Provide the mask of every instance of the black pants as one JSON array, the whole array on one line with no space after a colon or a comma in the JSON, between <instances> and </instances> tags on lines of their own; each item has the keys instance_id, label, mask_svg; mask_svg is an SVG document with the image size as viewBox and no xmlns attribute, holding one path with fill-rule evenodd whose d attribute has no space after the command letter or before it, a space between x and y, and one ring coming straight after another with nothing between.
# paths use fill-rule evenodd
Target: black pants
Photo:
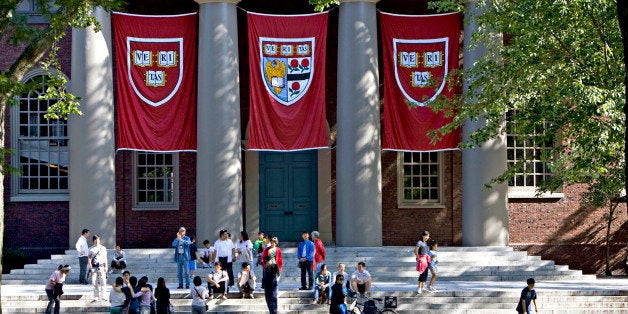
<instances>
[{"instance_id":1,"label":"black pants","mask_svg":"<svg viewBox=\"0 0 628 314\"><path fill-rule=\"evenodd\" d=\"M226 270L229 277L229 286L233 286L234 284L233 265L233 263L228 263L228 257L219 257L219 261L224 269Z\"/></svg>"},{"instance_id":2,"label":"black pants","mask_svg":"<svg viewBox=\"0 0 628 314\"><path fill-rule=\"evenodd\" d=\"M220 287L218 287L214 285L208 284L210 291L210 293L215 294L223 294L226 292L226 288L225 286L226 282L221 282L220 285Z\"/></svg>"},{"instance_id":3,"label":"black pants","mask_svg":"<svg viewBox=\"0 0 628 314\"><path fill-rule=\"evenodd\" d=\"M268 309L270 313L271 314L276 314L278 309L278 301L277 294L278 288L276 287L274 288L269 288L265 289L265 298Z\"/></svg>"},{"instance_id":4,"label":"black pants","mask_svg":"<svg viewBox=\"0 0 628 314\"><path fill-rule=\"evenodd\" d=\"M301 287L310 289L313 285L313 276L312 261L307 261L303 262L301 261L299 262L299 266L301 269ZM309 281L309 285L306 279L306 271Z\"/></svg>"}]
</instances>

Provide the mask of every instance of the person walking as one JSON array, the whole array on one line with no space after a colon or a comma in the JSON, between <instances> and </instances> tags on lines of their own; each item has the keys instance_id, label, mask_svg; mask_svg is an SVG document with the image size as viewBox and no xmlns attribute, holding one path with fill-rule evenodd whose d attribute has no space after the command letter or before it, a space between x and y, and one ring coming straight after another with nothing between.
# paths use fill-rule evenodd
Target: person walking
<instances>
[{"instance_id":1,"label":"person walking","mask_svg":"<svg viewBox=\"0 0 628 314\"><path fill-rule=\"evenodd\" d=\"M299 242L298 246L297 257L299 261L298 265L301 270L301 286L298 290L308 290L312 289L313 285L313 271L312 264L314 260L314 253L315 247L313 242L309 240L309 235L307 231L302 231L302 237L303 241ZM307 281L306 278L306 272L307 274Z\"/></svg>"},{"instance_id":2,"label":"person walking","mask_svg":"<svg viewBox=\"0 0 628 314\"><path fill-rule=\"evenodd\" d=\"M428 254L430 258L430 262L428 264L428 268L431 275L430 281L427 290L431 292L435 292L438 290L434 286L435 281L437 277L438 271L438 244L436 240L431 240L430 242Z\"/></svg>"},{"instance_id":3,"label":"person walking","mask_svg":"<svg viewBox=\"0 0 628 314\"><path fill-rule=\"evenodd\" d=\"M313 265L314 273L316 273L320 272L320 268L323 263L325 262L326 258L326 254L324 245L321 239L320 238L320 234L318 231L314 231L311 233L312 243L313 241L315 247L314 254L314 261Z\"/></svg>"},{"instance_id":4,"label":"person walking","mask_svg":"<svg viewBox=\"0 0 628 314\"><path fill-rule=\"evenodd\" d=\"M429 257L429 248L427 242L429 239L430 235L429 231L423 231L421 235L421 239L417 243L415 247L414 252L416 259L416 269L419 273L417 294L421 294L424 289L427 278L430 258Z\"/></svg>"},{"instance_id":5,"label":"person walking","mask_svg":"<svg viewBox=\"0 0 628 314\"><path fill-rule=\"evenodd\" d=\"M263 260L264 262L264 277L263 275L265 300L270 314L276 314L278 310L278 284L280 277L281 272L278 266L273 259L269 256L265 256Z\"/></svg>"},{"instance_id":6,"label":"person walking","mask_svg":"<svg viewBox=\"0 0 628 314\"><path fill-rule=\"evenodd\" d=\"M538 313L537 304L536 300L537 296L535 290L534 291L535 282L534 278L527 278L527 286L521 292L518 304L516 308L518 313L531 314L532 312L532 304L534 304L534 311Z\"/></svg>"},{"instance_id":7,"label":"person walking","mask_svg":"<svg viewBox=\"0 0 628 314\"><path fill-rule=\"evenodd\" d=\"M63 293L62 288L64 284L66 279L66 275L70 272L71 268L69 265L59 265L57 269L50 276L48 281L45 286L45 291L48 298L49 302L46 309L46 314L52 314L54 310L54 314L60 314L60 297Z\"/></svg>"},{"instance_id":8,"label":"person walking","mask_svg":"<svg viewBox=\"0 0 628 314\"><path fill-rule=\"evenodd\" d=\"M235 247L233 242L229 238L228 231L223 229L219 233L219 239L215 241L214 245L215 255L215 261L220 263L222 267L226 270L229 277L229 281L228 286L234 286L233 267L233 262L235 259Z\"/></svg>"},{"instance_id":9,"label":"person walking","mask_svg":"<svg viewBox=\"0 0 628 314\"><path fill-rule=\"evenodd\" d=\"M89 246L87 240L89 236L90 232L88 229L83 229L81 236L77 240L75 246L78 254L79 264L79 284L88 284L87 277L88 262Z\"/></svg>"},{"instance_id":10,"label":"person walking","mask_svg":"<svg viewBox=\"0 0 628 314\"><path fill-rule=\"evenodd\" d=\"M100 235L93 235L93 246L89 250L88 258L91 266L92 278L92 283L94 291L94 302L106 300L105 293L105 288L107 280L107 270L108 266L107 257L107 248L100 244Z\"/></svg>"},{"instance_id":11,"label":"person walking","mask_svg":"<svg viewBox=\"0 0 628 314\"><path fill-rule=\"evenodd\" d=\"M190 284L189 269L190 254L189 247L191 243L190 238L186 234L186 230L184 227L180 227L178 232L175 238L172 243L172 247L174 247L174 260L177 264L178 289L183 289L183 277L185 277L186 288L190 289L189 288Z\"/></svg>"}]
</instances>

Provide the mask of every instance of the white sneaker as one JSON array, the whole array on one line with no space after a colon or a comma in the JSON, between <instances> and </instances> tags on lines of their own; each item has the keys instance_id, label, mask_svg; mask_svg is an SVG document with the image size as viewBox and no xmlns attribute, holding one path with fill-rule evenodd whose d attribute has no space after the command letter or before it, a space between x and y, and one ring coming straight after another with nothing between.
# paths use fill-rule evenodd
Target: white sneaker
<instances>
[{"instance_id":1,"label":"white sneaker","mask_svg":"<svg viewBox=\"0 0 628 314\"><path fill-rule=\"evenodd\" d=\"M418 288L417 291L418 294L422 294L422 289L420 288Z\"/></svg>"},{"instance_id":2,"label":"white sneaker","mask_svg":"<svg viewBox=\"0 0 628 314\"><path fill-rule=\"evenodd\" d=\"M429 286L427 290L431 292L434 292L439 291L433 286Z\"/></svg>"}]
</instances>

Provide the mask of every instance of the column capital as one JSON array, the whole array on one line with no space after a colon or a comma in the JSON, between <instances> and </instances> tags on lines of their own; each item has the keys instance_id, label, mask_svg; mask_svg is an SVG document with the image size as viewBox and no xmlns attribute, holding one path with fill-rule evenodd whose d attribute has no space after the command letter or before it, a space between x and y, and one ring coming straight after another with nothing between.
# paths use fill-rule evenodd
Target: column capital
<instances>
[{"instance_id":1,"label":"column capital","mask_svg":"<svg viewBox=\"0 0 628 314\"><path fill-rule=\"evenodd\" d=\"M381 0L339 0L339 4L354 2L360 2L375 3L375 4Z\"/></svg>"},{"instance_id":2,"label":"column capital","mask_svg":"<svg viewBox=\"0 0 628 314\"><path fill-rule=\"evenodd\" d=\"M240 2L242 0L195 0L195 2L196 2L200 5L208 3L227 3L236 4Z\"/></svg>"}]
</instances>

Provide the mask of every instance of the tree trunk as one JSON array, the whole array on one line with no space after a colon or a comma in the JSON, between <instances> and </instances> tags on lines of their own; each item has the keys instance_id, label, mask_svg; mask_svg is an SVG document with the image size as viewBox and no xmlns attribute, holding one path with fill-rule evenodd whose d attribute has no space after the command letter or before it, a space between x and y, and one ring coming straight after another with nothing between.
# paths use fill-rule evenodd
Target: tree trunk
<instances>
[{"instance_id":1,"label":"tree trunk","mask_svg":"<svg viewBox=\"0 0 628 314\"><path fill-rule=\"evenodd\" d=\"M621 31L624 55L625 75L624 79L625 89L625 96L628 95L628 5L625 0L617 0L617 9L619 26ZM625 152L628 147L628 132L624 131L624 159L625 176L624 189L628 194L628 154ZM628 103L626 100L623 109L624 114L626 119L628 119ZM628 197L626 197L627 211L628 214Z\"/></svg>"},{"instance_id":2,"label":"tree trunk","mask_svg":"<svg viewBox=\"0 0 628 314\"><path fill-rule=\"evenodd\" d=\"M612 273L610 267L610 237L611 233L612 223L614 219L614 212L619 204L619 203L615 204L615 206L611 200L610 204L609 213L607 220L606 241L606 242L605 275L608 276L612 276Z\"/></svg>"}]
</instances>

